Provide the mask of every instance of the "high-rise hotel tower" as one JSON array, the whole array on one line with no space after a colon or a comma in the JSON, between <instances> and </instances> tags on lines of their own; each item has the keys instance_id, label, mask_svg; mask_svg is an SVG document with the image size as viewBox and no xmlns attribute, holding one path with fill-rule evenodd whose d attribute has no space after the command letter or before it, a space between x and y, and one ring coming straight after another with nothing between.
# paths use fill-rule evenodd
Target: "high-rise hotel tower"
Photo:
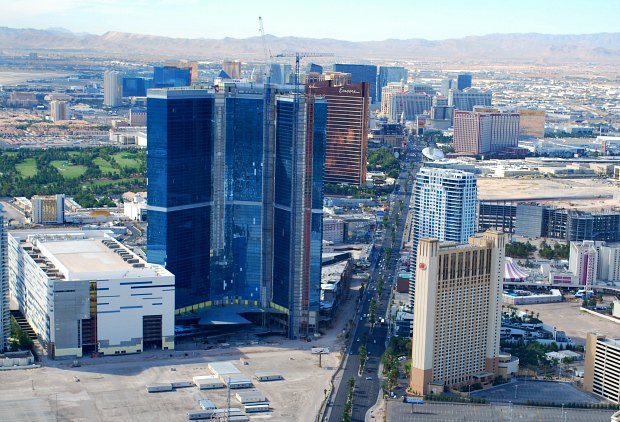
<instances>
[{"instance_id":1,"label":"high-rise hotel tower","mask_svg":"<svg viewBox=\"0 0 620 422\"><path fill-rule=\"evenodd\" d=\"M471 237L467 244L452 242L441 242L436 239L425 238L420 240L417 256L412 357L410 388L416 394L442 393L445 387L454 387L474 382L491 383L498 372L501 319L501 299L504 270L504 254L506 235L495 231L488 231L478 237Z\"/></svg>"},{"instance_id":2,"label":"high-rise hotel tower","mask_svg":"<svg viewBox=\"0 0 620 422\"><path fill-rule=\"evenodd\" d=\"M414 200L413 223L411 236L412 250L412 263L414 268L419 243L422 238L433 238L443 241L451 241L461 243L465 243L469 237L476 233L476 207L477 187L475 175L461 170L428 168L424 167L417 173L414 189ZM415 286L416 277L412 277L409 288L410 304L414 306Z\"/></svg>"},{"instance_id":3,"label":"high-rise hotel tower","mask_svg":"<svg viewBox=\"0 0 620 422\"><path fill-rule=\"evenodd\" d=\"M264 323L280 325L292 339L316 331L319 305L322 222L323 176L327 107L324 99L291 92L292 87L281 88L229 82L221 84L217 89L165 89L148 91L148 129L147 166L149 209L148 214L147 254L149 262L164 264L176 277L176 314L185 314L224 305L242 305Z\"/></svg>"}]
</instances>

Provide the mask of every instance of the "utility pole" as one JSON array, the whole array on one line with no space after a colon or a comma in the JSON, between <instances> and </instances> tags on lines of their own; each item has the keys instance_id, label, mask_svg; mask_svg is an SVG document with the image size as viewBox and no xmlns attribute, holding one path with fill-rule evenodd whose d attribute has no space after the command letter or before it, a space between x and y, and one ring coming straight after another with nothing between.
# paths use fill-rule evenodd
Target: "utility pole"
<instances>
[{"instance_id":1,"label":"utility pole","mask_svg":"<svg viewBox=\"0 0 620 422\"><path fill-rule=\"evenodd\" d=\"M230 416L230 403L231 399L230 384L230 376L228 376L227 389L227 401L226 417L226 422L229 422Z\"/></svg>"}]
</instances>

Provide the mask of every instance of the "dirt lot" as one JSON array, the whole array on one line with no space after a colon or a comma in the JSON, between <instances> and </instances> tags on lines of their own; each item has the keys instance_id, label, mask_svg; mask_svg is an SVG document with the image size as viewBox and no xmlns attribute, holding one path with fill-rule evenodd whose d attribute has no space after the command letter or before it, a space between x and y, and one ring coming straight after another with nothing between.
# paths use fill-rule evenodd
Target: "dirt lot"
<instances>
[{"instance_id":1,"label":"dirt lot","mask_svg":"<svg viewBox=\"0 0 620 422\"><path fill-rule=\"evenodd\" d=\"M176 351L171 358L169 352L152 352L142 354L81 359L81 368L71 368L71 361L46 361L41 369L0 371L0 421L164 421L169 422L186 420L186 411L200 409L196 400L200 396L209 399L219 408L226 407L227 393L225 389L200 391L195 387L178 389L172 392L146 393L146 384L179 380L191 380L193 376L209 375L208 362L229 360L243 374L252 379L257 372L267 372L281 374L285 380L260 383L254 381L254 388L265 394L272 410L268 413L249 416L251 420L290 421L314 421L320 408L331 378L340 363L342 343L337 336L354 313L354 294L344 306L334 326L314 342L292 341L277 337L265 339L261 344L212 349L207 351ZM314 345L330 348L330 353L322 356L322 369L318 365L318 355L312 355L310 349ZM242 407L231 391L231 407ZM247 365L242 364L239 358L245 358Z\"/></svg>"},{"instance_id":2,"label":"dirt lot","mask_svg":"<svg viewBox=\"0 0 620 422\"><path fill-rule=\"evenodd\" d=\"M618 337L620 330L620 324L587 313L579 310L581 302L567 302L543 304L520 305L518 309L532 311L536 314L540 314L539 318L545 323L555 326L557 330L565 331L567 336L571 338L577 345L585 345L586 336L588 332L596 332L613 337Z\"/></svg>"},{"instance_id":3,"label":"dirt lot","mask_svg":"<svg viewBox=\"0 0 620 422\"><path fill-rule=\"evenodd\" d=\"M491 178L479 177L477 181L479 197L482 200L491 200L525 198L540 198L544 197L567 198L566 200L553 201L554 205L565 208L578 207L582 209L588 208L590 209L607 208L620 205L620 201L612 199L589 200L578 200L569 198L582 197L589 197L601 195L612 195L617 192L617 187L606 180L600 179L523 179L501 178Z\"/></svg>"},{"instance_id":4,"label":"dirt lot","mask_svg":"<svg viewBox=\"0 0 620 422\"><path fill-rule=\"evenodd\" d=\"M262 383L255 382L255 387L267 396L273 410L268 415L272 421L313 421L319 408L332 373L338 364L339 354L334 352L322 357L323 368L318 368L318 356L310 354L310 343L304 349L290 348L286 345L260 346L232 349L199 357L194 356L170 358L168 354L127 356L114 359L87 359L81 368L70 368L67 362L54 368L49 366L39 369L1 372L0 420L30 421L54 420L58 409L59 420L82 421L183 421L188 410L200 410L196 400L198 394L214 402L219 407L226 407L227 393L225 389L199 391L196 387L179 389L175 391L150 394L146 392L145 385L151 383L190 380L193 376L210 374L207 364L213 361L232 361L243 374L251 378L257 372L274 372L282 375L285 380ZM231 407L242 407L234 397L232 391ZM240 364L239 357L245 357L249 365ZM73 377L78 377L80 382L75 382Z\"/></svg>"}]
</instances>

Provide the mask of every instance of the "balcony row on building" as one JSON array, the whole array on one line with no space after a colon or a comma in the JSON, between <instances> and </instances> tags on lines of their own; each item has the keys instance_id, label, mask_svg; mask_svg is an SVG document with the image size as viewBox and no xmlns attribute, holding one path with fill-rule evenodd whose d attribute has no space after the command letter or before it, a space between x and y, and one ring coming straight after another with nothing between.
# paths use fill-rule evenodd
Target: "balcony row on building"
<instances>
[{"instance_id":1,"label":"balcony row on building","mask_svg":"<svg viewBox=\"0 0 620 422\"><path fill-rule=\"evenodd\" d=\"M620 241L620 211L612 210L606 210L594 212L564 209L548 205L533 203L521 203L506 201L478 201L477 225L479 232L491 228L529 238L538 238L543 237L569 241L597 240L611 242Z\"/></svg>"}]
</instances>

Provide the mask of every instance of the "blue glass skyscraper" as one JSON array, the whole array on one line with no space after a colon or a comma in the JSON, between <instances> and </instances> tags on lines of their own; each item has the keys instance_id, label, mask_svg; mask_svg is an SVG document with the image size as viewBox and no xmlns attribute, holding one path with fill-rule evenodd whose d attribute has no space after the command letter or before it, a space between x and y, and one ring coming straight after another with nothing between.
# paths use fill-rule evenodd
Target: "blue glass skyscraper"
<instances>
[{"instance_id":1,"label":"blue glass skyscraper","mask_svg":"<svg viewBox=\"0 0 620 422\"><path fill-rule=\"evenodd\" d=\"M191 86L191 68L181 68L173 66L155 66L154 68L153 87L158 88L174 87Z\"/></svg>"},{"instance_id":2,"label":"blue glass skyscraper","mask_svg":"<svg viewBox=\"0 0 620 422\"><path fill-rule=\"evenodd\" d=\"M351 82L354 84L362 82L366 82L370 84L370 94L372 103L377 102L377 66L373 65L355 64L333 64L333 70L339 72L351 73Z\"/></svg>"},{"instance_id":3,"label":"blue glass skyscraper","mask_svg":"<svg viewBox=\"0 0 620 422\"><path fill-rule=\"evenodd\" d=\"M154 143L148 145L149 208L148 257L150 261L164 264L177 278L177 313L181 314L224 305L243 305L262 309L263 314L283 323L290 337L303 336L315 331L318 316L322 235L322 191L327 110L325 99L307 100L302 94L296 102L286 89L271 86L268 97L263 86L228 82L221 84L219 91L178 89L148 91L149 135L154 137ZM199 183L191 189L205 191L196 200L168 205L159 196L174 197L178 191L174 185L178 179L195 180ZM180 125L175 120L177 108L184 105L177 98L195 101L192 107L183 108L184 117ZM184 161L172 161L177 153ZM165 107L159 103L160 98L168 102ZM195 234L187 233L193 228L199 231ZM177 147L191 151L176 151ZM162 133L169 138L164 142Z\"/></svg>"},{"instance_id":4,"label":"blue glass skyscraper","mask_svg":"<svg viewBox=\"0 0 620 422\"><path fill-rule=\"evenodd\" d=\"M212 192L211 173L213 149L213 124L215 104L215 95L205 90L150 90L147 102L148 117L147 126L149 141L147 150L148 208L147 261L163 265L176 276L176 308L183 307L194 303L201 298L208 299L210 292L210 251L209 247Z\"/></svg>"},{"instance_id":5,"label":"blue glass skyscraper","mask_svg":"<svg viewBox=\"0 0 620 422\"><path fill-rule=\"evenodd\" d=\"M122 97L142 97L146 96L146 93L152 82L152 80L139 77L124 77L122 80Z\"/></svg>"},{"instance_id":6,"label":"blue glass skyscraper","mask_svg":"<svg viewBox=\"0 0 620 422\"><path fill-rule=\"evenodd\" d=\"M376 94L377 102L381 102L382 98L381 93L382 88L386 86L391 82L400 82L402 81L407 82L407 71L404 67L392 66L380 66L379 71L377 83L377 92Z\"/></svg>"},{"instance_id":7,"label":"blue glass skyscraper","mask_svg":"<svg viewBox=\"0 0 620 422\"><path fill-rule=\"evenodd\" d=\"M459 74L457 78L457 89L462 91L463 90L467 88L471 88L472 84L472 75L468 74Z\"/></svg>"},{"instance_id":8,"label":"blue glass skyscraper","mask_svg":"<svg viewBox=\"0 0 620 422\"><path fill-rule=\"evenodd\" d=\"M276 104L276 143L274 224L273 300L276 305L287 310L290 322L288 329L290 338L304 335L316 329L319 303L322 230L322 197L327 115L327 102L323 99L311 99L307 101L302 95L296 101L294 96L278 97Z\"/></svg>"}]
</instances>

